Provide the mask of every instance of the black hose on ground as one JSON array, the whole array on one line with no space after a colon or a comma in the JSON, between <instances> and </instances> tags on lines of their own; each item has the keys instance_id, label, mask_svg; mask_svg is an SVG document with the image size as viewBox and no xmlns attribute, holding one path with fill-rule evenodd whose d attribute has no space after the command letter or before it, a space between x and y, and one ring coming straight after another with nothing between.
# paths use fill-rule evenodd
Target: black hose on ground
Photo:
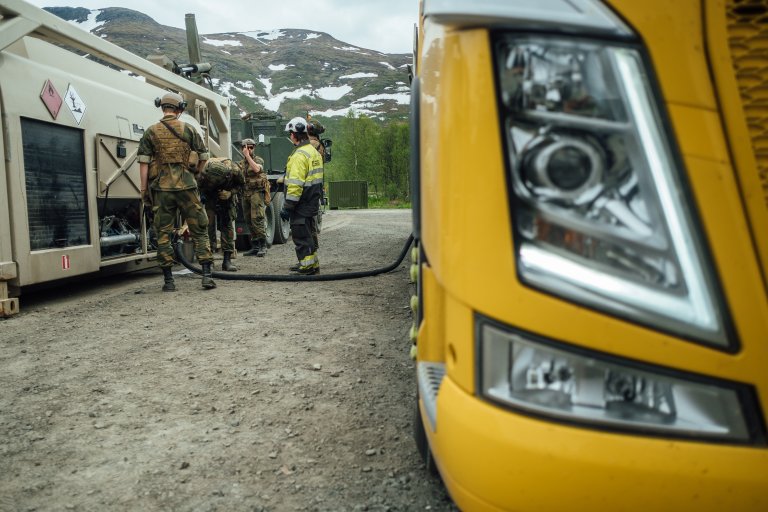
<instances>
[{"instance_id":1,"label":"black hose on ground","mask_svg":"<svg viewBox=\"0 0 768 512\"><path fill-rule=\"evenodd\" d=\"M227 272L213 272L212 277L225 280L260 281L280 281L284 282L319 281L328 281L363 278L390 272L398 267L406 256L414 238L412 234L410 234L397 260L388 266L368 271L360 271L332 274L326 274L304 275L299 274L281 275L268 275L246 274ZM174 246L177 260L181 262L187 269L197 274L202 274L202 269L194 266L185 258L182 249L183 240L178 240Z\"/></svg>"}]
</instances>

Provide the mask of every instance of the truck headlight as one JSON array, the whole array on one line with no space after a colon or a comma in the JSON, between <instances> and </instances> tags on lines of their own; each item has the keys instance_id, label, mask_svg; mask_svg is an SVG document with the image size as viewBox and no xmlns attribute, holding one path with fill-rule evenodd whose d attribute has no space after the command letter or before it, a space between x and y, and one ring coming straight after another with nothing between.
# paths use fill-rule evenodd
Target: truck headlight
<instances>
[{"instance_id":1,"label":"truck headlight","mask_svg":"<svg viewBox=\"0 0 768 512\"><path fill-rule=\"evenodd\" d=\"M499 98L509 164L518 272L523 282L573 301L730 351L728 318L718 300L718 282L709 270L706 247L698 235L691 200L687 195L681 167L669 142L641 54L631 47L577 39L501 34L495 40Z\"/></svg>"},{"instance_id":2,"label":"truck headlight","mask_svg":"<svg viewBox=\"0 0 768 512\"><path fill-rule=\"evenodd\" d=\"M748 417L746 412L759 410L752 388L745 385L702 377L583 350L537 338L478 317L480 368L480 394L487 399L530 414L612 430L630 430L645 434L739 443L763 444L765 440L763 425L756 417Z\"/></svg>"}]
</instances>

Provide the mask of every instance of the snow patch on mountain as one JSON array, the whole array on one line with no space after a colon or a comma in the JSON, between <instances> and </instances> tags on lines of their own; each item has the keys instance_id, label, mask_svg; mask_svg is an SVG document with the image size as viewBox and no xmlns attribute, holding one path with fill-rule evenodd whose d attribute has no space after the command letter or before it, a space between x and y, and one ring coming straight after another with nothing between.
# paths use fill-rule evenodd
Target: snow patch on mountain
<instances>
[{"instance_id":1,"label":"snow patch on mountain","mask_svg":"<svg viewBox=\"0 0 768 512\"><path fill-rule=\"evenodd\" d=\"M401 105L406 105L410 103L410 95L406 93L385 93L370 95L357 99L353 104L357 104L369 106L377 106L381 104L380 101L385 100L392 100Z\"/></svg>"},{"instance_id":2,"label":"snow patch on mountain","mask_svg":"<svg viewBox=\"0 0 768 512\"><path fill-rule=\"evenodd\" d=\"M218 47L229 46L242 46L242 42L235 40L216 40L203 37L202 41L203 43Z\"/></svg>"},{"instance_id":3,"label":"snow patch on mountain","mask_svg":"<svg viewBox=\"0 0 768 512\"><path fill-rule=\"evenodd\" d=\"M314 94L315 96L325 100L334 101L338 100L347 94L352 91L352 87L346 85L337 87L331 86L323 87L316 90Z\"/></svg>"},{"instance_id":4,"label":"snow patch on mountain","mask_svg":"<svg viewBox=\"0 0 768 512\"><path fill-rule=\"evenodd\" d=\"M271 80L268 78L258 78L257 80L263 84L267 95L269 97L271 96L272 84Z\"/></svg>"},{"instance_id":5,"label":"snow patch on mountain","mask_svg":"<svg viewBox=\"0 0 768 512\"><path fill-rule=\"evenodd\" d=\"M393 94L379 94L366 96L353 101L349 107L338 109L331 109L320 112L314 112L314 116L337 117L347 116L350 112L380 119L384 118L382 110L385 101L394 101L400 105L406 105L410 103L410 95L405 93L395 93Z\"/></svg>"},{"instance_id":6,"label":"snow patch on mountain","mask_svg":"<svg viewBox=\"0 0 768 512\"><path fill-rule=\"evenodd\" d=\"M101 10L91 10L89 15L87 19L83 22L79 22L75 20L68 20L70 24L74 25L88 32L92 32L96 31L106 23L102 21L97 22L96 19L101 12Z\"/></svg>"},{"instance_id":7,"label":"snow patch on mountain","mask_svg":"<svg viewBox=\"0 0 768 512\"><path fill-rule=\"evenodd\" d=\"M266 108L273 111L278 111L281 104L287 99L298 99L304 96L311 96L314 92L310 89L301 88L293 91L285 91L275 95L271 95L266 99L260 97L256 99Z\"/></svg>"},{"instance_id":8,"label":"snow patch on mountain","mask_svg":"<svg viewBox=\"0 0 768 512\"><path fill-rule=\"evenodd\" d=\"M276 29L271 31L257 31L241 32L241 34L254 39L265 44L262 40L272 41L280 38L286 35L282 30Z\"/></svg>"},{"instance_id":9,"label":"snow patch on mountain","mask_svg":"<svg viewBox=\"0 0 768 512\"><path fill-rule=\"evenodd\" d=\"M378 74L374 73L359 72L353 74L341 76L340 75L339 79L346 79L367 78L373 78L378 77Z\"/></svg>"}]
</instances>

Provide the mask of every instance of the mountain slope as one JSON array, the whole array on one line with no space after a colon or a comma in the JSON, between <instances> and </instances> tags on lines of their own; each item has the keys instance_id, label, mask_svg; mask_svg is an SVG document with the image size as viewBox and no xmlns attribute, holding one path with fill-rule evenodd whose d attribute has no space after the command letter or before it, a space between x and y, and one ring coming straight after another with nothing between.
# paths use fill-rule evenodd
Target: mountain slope
<instances>
[{"instance_id":1,"label":"mountain slope","mask_svg":"<svg viewBox=\"0 0 768 512\"><path fill-rule=\"evenodd\" d=\"M409 110L408 65L411 60L410 54L386 54L349 45L325 33L296 29L210 34L200 35L202 59L214 65L211 74L215 89L231 99L232 116L263 109L281 112L286 118L309 112L318 117L334 117L346 115L351 109L358 113L381 119L405 119ZM164 54L179 64L188 63L188 55L185 31L159 24L147 15L130 9L113 7L95 10L78 7L45 7L48 11L85 29L141 57L153 54Z\"/></svg>"}]
</instances>

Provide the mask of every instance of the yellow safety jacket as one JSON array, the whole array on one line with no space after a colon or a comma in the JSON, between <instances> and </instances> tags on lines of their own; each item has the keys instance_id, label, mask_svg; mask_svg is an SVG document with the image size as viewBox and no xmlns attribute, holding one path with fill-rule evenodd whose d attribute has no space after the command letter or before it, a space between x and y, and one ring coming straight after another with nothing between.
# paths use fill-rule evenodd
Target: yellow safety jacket
<instances>
[{"instance_id":1,"label":"yellow safety jacket","mask_svg":"<svg viewBox=\"0 0 768 512\"><path fill-rule=\"evenodd\" d=\"M322 196L324 175L322 158L318 151L307 141L296 147L288 158L285 182L287 186L285 208L305 217L309 217L317 215Z\"/></svg>"}]
</instances>

